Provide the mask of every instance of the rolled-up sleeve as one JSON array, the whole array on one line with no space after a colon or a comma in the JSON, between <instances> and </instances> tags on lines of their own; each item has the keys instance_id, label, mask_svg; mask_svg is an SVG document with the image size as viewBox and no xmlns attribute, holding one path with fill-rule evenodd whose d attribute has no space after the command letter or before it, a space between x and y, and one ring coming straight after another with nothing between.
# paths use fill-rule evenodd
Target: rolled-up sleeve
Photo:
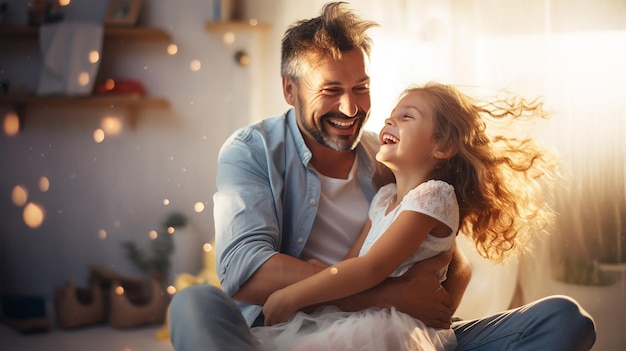
<instances>
[{"instance_id":1,"label":"rolled-up sleeve","mask_svg":"<svg viewBox=\"0 0 626 351\"><path fill-rule=\"evenodd\" d=\"M229 139L220 150L217 173L217 192L213 195L216 236L217 270L223 288L227 294L233 296L261 265L278 251L280 246L281 200L271 185L273 181L269 172L267 159L263 156L266 152L254 148L261 148L262 144L249 140L255 136L247 131L241 131Z\"/></svg>"}]
</instances>

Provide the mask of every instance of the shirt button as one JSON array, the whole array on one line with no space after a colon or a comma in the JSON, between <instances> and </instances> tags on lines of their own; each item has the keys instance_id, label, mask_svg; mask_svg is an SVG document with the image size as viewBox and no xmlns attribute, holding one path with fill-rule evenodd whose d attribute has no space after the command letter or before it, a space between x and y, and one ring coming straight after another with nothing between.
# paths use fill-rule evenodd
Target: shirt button
<instances>
[{"instance_id":1,"label":"shirt button","mask_svg":"<svg viewBox=\"0 0 626 351\"><path fill-rule=\"evenodd\" d=\"M315 199L311 199L309 202L311 206L312 204L312 206L316 204L316 200Z\"/></svg>"},{"instance_id":2,"label":"shirt button","mask_svg":"<svg viewBox=\"0 0 626 351\"><path fill-rule=\"evenodd\" d=\"M297 243L301 244L304 240L302 237L298 237L297 239Z\"/></svg>"}]
</instances>

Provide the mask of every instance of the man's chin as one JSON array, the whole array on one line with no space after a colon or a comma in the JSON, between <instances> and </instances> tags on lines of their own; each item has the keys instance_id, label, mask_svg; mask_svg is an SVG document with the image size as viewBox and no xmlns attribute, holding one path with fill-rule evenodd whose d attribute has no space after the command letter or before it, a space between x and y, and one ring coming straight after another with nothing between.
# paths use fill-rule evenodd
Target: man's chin
<instances>
[{"instance_id":1,"label":"man's chin","mask_svg":"<svg viewBox=\"0 0 626 351\"><path fill-rule=\"evenodd\" d=\"M352 151L356 148L360 139L360 133L356 136L351 135L342 137L336 136L332 137L324 137L324 145L329 148L335 151L343 152L347 152Z\"/></svg>"}]
</instances>

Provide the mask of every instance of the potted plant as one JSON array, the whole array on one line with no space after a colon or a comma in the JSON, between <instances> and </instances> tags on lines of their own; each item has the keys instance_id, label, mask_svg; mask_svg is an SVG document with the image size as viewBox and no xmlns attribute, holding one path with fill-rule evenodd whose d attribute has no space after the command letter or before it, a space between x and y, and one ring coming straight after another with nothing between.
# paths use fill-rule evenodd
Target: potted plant
<instances>
[{"instance_id":1,"label":"potted plant","mask_svg":"<svg viewBox=\"0 0 626 351\"><path fill-rule=\"evenodd\" d=\"M163 287L166 286L168 273L171 267L171 261L170 257L173 252L175 247L172 235L176 229L183 228L187 225L187 218L182 214L178 212L170 213L162 224L162 229L156 232L156 237L154 237L151 243L151 254L147 255L133 242L129 241L123 242L122 245L128 258L140 269L160 282Z\"/></svg>"}]
</instances>

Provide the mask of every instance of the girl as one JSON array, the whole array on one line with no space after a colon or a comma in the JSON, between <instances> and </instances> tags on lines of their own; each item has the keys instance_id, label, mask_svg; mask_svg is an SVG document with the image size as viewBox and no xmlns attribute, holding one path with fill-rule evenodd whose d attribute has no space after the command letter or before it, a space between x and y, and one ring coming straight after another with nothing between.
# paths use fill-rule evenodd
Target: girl
<instances>
[{"instance_id":1,"label":"girl","mask_svg":"<svg viewBox=\"0 0 626 351\"><path fill-rule=\"evenodd\" d=\"M390 276L396 277L405 273L415 262L452 249L459 229L474 240L479 253L490 260L501 261L516 249L522 247L529 235L543 229L552 217L552 212L543 199L539 176L548 176L556 164L547 152L529 139L520 140L502 135L489 136L486 121L512 121L546 117L541 104L514 97L483 104L473 100L452 87L431 82L423 87L411 87L404 92L380 134L380 149L375 158L394 172L396 183L382 186L372 201L367 224L344 261L329 267L317 274L273 293L264 304L265 324L273 327L252 328L252 332L267 350L452 350L457 344L452 329L440 330L426 327L422 322L396 310L372 308L356 312L344 312L332 307L322 307L311 315L296 311L302 308L346 297L374 286ZM446 268L439 272L440 282L445 280Z\"/></svg>"}]
</instances>

